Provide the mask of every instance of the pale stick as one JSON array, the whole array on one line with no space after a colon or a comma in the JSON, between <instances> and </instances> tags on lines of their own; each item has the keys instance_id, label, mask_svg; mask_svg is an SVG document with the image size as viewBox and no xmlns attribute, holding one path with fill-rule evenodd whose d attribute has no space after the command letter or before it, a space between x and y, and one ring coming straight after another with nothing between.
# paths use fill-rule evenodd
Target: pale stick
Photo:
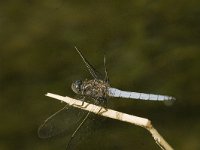
<instances>
[{"instance_id":1,"label":"pale stick","mask_svg":"<svg viewBox=\"0 0 200 150\"><path fill-rule=\"evenodd\" d=\"M50 93L47 93L46 96L53 98L54 98L63 102L67 103L67 104L84 110L89 111L102 116L118 120L126 122L140 126L148 130L152 135L157 144L159 145L161 149L166 150L173 150L173 149L164 139L153 126L151 123L151 121L145 118L138 117L133 115L131 115L121 112L110 109L106 109L96 105L85 102L82 106L82 101L70 98L71 97L65 97L58 95Z\"/></svg>"}]
</instances>

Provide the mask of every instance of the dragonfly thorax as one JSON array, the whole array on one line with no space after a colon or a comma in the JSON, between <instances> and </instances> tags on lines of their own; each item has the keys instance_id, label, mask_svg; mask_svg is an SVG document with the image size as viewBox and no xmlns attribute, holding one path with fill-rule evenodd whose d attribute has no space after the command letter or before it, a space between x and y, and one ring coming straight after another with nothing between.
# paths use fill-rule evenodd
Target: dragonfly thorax
<instances>
[{"instance_id":1,"label":"dragonfly thorax","mask_svg":"<svg viewBox=\"0 0 200 150\"><path fill-rule=\"evenodd\" d=\"M82 86L82 95L90 97L96 99L105 99L107 95L107 89L109 88L109 84L103 81L103 80L94 79L92 80L84 80Z\"/></svg>"}]
</instances>

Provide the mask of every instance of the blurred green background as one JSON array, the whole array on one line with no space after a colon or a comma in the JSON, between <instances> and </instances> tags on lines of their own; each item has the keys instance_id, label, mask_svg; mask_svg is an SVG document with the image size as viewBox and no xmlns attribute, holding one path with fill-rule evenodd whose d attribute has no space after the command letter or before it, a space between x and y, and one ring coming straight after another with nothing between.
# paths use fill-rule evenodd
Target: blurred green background
<instances>
[{"instance_id":1,"label":"blurred green background","mask_svg":"<svg viewBox=\"0 0 200 150\"><path fill-rule=\"evenodd\" d=\"M74 93L70 89L72 80L91 78L74 48L75 44L97 69L103 72L103 56L106 55L111 86L125 90L176 96L177 100L171 107L161 102L152 102L120 99L116 98L109 99L108 107L121 111L150 119L156 128L175 149L188 150L196 150L200 149L199 141L200 137L200 93L199 89L200 73L200 4L199 0L165 1L140 0L130 1L117 1L43 0L18 0L0 1L0 118L0 150L7 150L19 149L24 150L44 150L65 149L66 142L69 135L56 137L52 139L43 140L38 138L37 131L40 124L51 114L63 106L60 102L44 96L48 92L74 97ZM113 149L117 150L124 149L138 149L142 150L159 149L150 134L142 128L106 118L105 124L93 135L84 140L89 144L80 144L79 149Z\"/></svg>"}]
</instances>

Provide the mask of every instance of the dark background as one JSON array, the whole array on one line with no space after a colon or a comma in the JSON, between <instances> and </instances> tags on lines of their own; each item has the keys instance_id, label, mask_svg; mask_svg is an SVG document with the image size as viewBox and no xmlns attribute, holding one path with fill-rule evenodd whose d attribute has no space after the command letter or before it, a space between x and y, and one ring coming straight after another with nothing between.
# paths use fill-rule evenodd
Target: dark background
<instances>
[{"instance_id":1,"label":"dark background","mask_svg":"<svg viewBox=\"0 0 200 150\"><path fill-rule=\"evenodd\" d=\"M38 139L37 130L40 124L51 114L63 106L60 102L44 96L48 92L75 97L70 88L73 80L91 78L74 48L75 44L97 69L103 72L103 55L107 56L107 64L111 86L125 90L176 96L177 100L173 105L169 106L161 102L140 101L115 98L109 99L108 107L116 110L150 119L156 128L175 149L188 150L195 150L200 149L199 141L200 137L200 93L199 89L200 73L200 4L199 0L165 1L140 0L128 1L92 1L40 0L9 0L0 2L0 118L0 150L7 150L19 149L24 150L44 150L65 149L68 135L46 140ZM138 149L142 150L159 149L148 132L140 127L117 121L106 119L105 124L93 135L84 140L89 144L80 144L79 149Z\"/></svg>"}]
</instances>

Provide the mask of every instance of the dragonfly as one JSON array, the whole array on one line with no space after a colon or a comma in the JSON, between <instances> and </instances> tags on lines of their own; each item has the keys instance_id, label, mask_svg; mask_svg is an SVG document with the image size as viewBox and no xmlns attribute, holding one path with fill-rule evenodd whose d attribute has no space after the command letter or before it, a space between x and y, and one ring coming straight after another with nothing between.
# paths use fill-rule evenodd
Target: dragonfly
<instances>
[{"instance_id":1,"label":"dragonfly","mask_svg":"<svg viewBox=\"0 0 200 150\"><path fill-rule=\"evenodd\" d=\"M78 80L72 82L71 87L72 91L78 95L82 101L82 106L83 106L85 99L90 99L90 102L96 105L102 106L106 111L107 107L107 100L109 97L113 97L144 100L157 101L170 101L175 100L175 98L171 96L154 94L149 94L137 92L124 91L117 88L112 87L109 83L109 79L106 64L106 59L104 55L104 68L105 74L104 78L89 62L83 55L81 51L80 51L76 46L75 49L81 58L92 77L92 79ZM68 149L72 140L86 121L90 114L90 111L86 113L83 110L72 107L69 107L67 104L66 106L55 113L45 120L43 124L39 127L38 132L39 137L42 138L48 138L59 134L65 131L71 132L69 131L72 130L72 127L76 126L73 133L71 135L66 148ZM77 126L75 125L78 124Z\"/></svg>"}]
</instances>

